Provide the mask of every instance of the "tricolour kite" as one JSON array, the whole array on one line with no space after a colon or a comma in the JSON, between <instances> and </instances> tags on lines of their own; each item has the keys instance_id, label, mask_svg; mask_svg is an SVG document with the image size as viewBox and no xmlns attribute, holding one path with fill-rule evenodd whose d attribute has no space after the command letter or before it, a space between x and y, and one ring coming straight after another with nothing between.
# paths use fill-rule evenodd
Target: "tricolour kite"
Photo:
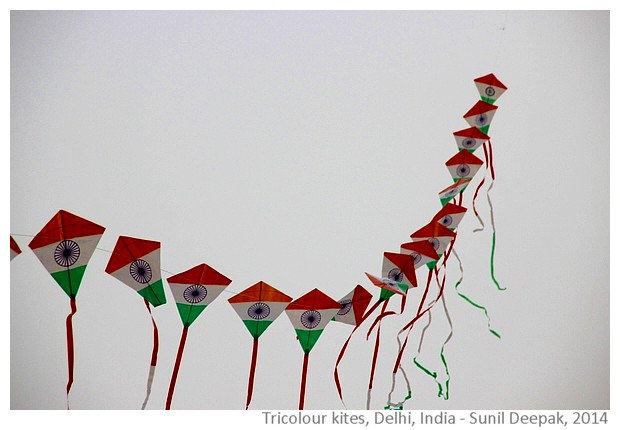
<instances>
[{"instance_id":1,"label":"tricolour kite","mask_svg":"<svg viewBox=\"0 0 620 430\"><path fill-rule=\"evenodd\" d=\"M72 318L77 311L76 298L79 289L88 263L96 248L106 228L64 210L60 210L55 215L31 241L28 245L43 265L68 296L70 300L71 311L66 320L66 325L68 360L68 381L66 389L67 399L67 408L69 408L69 394L73 381L74 354Z\"/></svg>"},{"instance_id":2,"label":"tricolour kite","mask_svg":"<svg viewBox=\"0 0 620 430\"><path fill-rule=\"evenodd\" d=\"M355 327L361 323L364 313L368 306L373 296L362 286L358 284L356 287L338 301L341 305L341 308L334 317L334 321L352 325Z\"/></svg>"},{"instance_id":3,"label":"tricolour kite","mask_svg":"<svg viewBox=\"0 0 620 430\"><path fill-rule=\"evenodd\" d=\"M479 92L482 101L492 104L507 90L507 87L500 81L496 78L494 74L489 74L484 76L474 79L474 82Z\"/></svg>"},{"instance_id":4,"label":"tricolour kite","mask_svg":"<svg viewBox=\"0 0 620 430\"><path fill-rule=\"evenodd\" d=\"M299 342L304 352L304 357L302 371L299 404L299 409L304 410L305 393L309 355L312 349L328 323L337 313L341 308L341 304L321 291L316 288L288 304L285 310L295 330Z\"/></svg>"},{"instance_id":5,"label":"tricolour kite","mask_svg":"<svg viewBox=\"0 0 620 430\"><path fill-rule=\"evenodd\" d=\"M149 399L156 366L159 346L158 329L150 307L150 303L155 307L166 304L166 300L161 276L160 261L161 242L125 236L119 236L106 267L105 272L116 278L137 292L143 299L150 316L153 327L153 346L147 382L146 395L141 408L145 409Z\"/></svg>"},{"instance_id":6,"label":"tricolour kite","mask_svg":"<svg viewBox=\"0 0 620 430\"><path fill-rule=\"evenodd\" d=\"M259 338L263 333L275 320L284 310L293 299L267 283L260 281L232 297L227 300L241 319L251 335L253 339L253 348L248 382L248 386L246 400L246 411L251 403L255 372L257 361Z\"/></svg>"},{"instance_id":7,"label":"tricolour kite","mask_svg":"<svg viewBox=\"0 0 620 430\"><path fill-rule=\"evenodd\" d=\"M19 246L12 236L10 236L10 259L11 261L18 255L22 252Z\"/></svg>"},{"instance_id":8,"label":"tricolour kite","mask_svg":"<svg viewBox=\"0 0 620 430\"><path fill-rule=\"evenodd\" d=\"M183 328L166 401L166 410L170 409L177 378L187 337L189 327L195 320L224 290L232 281L225 276L206 264L202 263L185 271L172 276L166 279L169 285L183 324Z\"/></svg>"}]
</instances>

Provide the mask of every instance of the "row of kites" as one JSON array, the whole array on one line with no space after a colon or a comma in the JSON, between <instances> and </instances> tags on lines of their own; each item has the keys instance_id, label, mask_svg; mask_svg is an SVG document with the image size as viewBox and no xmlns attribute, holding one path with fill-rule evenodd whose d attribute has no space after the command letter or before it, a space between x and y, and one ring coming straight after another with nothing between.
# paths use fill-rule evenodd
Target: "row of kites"
<instances>
[{"instance_id":1,"label":"row of kites","mask_svg":"<svg viewBox=\"0 0 620 430\"><path fill-rule=\"evenodd\" d=\"M317 288L295 299L262 281L230 297L228 301L254 339L247 387L246 410L251 404L260 337L283 311L288 316L304 353L299 398L299 410L304 408L308 362L311 351L329 322L334 321L355 326L338 354L333 379L344 406L343 391L338 370L352 337L367 319L376 317L365 335L367 340L375 333L366 405L369 410L379 347L381 323L387 316L404 314L409 289L418 287L416 271L424 267L428 269L426 283L413 318L397 333L398 353L392 371L392 387L387 397L385 409L401 409L412 393L410 384L401 362L411 333L416 323L429 313L420 341L421 347L424 334L430 323L430 310L441 301L451 329L439 353L448 378L439 380L438 372L429 370L414 356L413 361L420 370L436 380L439 396L448 398L449 374L443 348L452 336L452 326L443 296L446 279L446 268L449 256L456 255L461 271L461 278L456 284L458 295L486 315L489 332L500 338L499 334L491 328L487 309L458 291L464 269L454 247L458 226L468 209L462 205L463 193L481 167L486 166L491 182L487 194L493 228L491 250L491 277L497 288L502 290L494 275L495 226L493 220L493 209L489 193L495 178L492 159L492 147L488 131L497 107L494 103L508 89L492 73L473 80L481 97L463 117L470 127L453 133L459 151L445 163L454 183L438 193L441 207L428 224L411 234L409 241L400 245L400 252L384 252L381 276L365 273L372 284L380 288L378 297L371 306L372 296L361 284L337 301ZM29 247L69 298L71 310L66 320L68 375L66 391L68 409L70 392L73 382L74 352L72 319L77 311L76 298L89 261L106 229L102 226L64 210L60 210L29 243ZM160 265L160 242L120 235L110 256L105 272L136 291L142 298L151 318L153 329L153 344L143 409L147 406L156 367L159 345L158 330L151 308L166 304L166 299ZM203 263L166 279L181 318L183 328L167 395L165 408L170 409L184 349L190 326L232 281L209 265ZM398 374L406 384L406 394L400 402L392 400ZM476 189L472 202L474 212L483 230L484 224L474 204L486 178L486 174ZM19 246L11 235L11 260L22 252ZM395 310L387 310L391 298L400 298L400 306ZM473 154L479 147L483 148L485 161Z\"/></svg>"}]
</instances>

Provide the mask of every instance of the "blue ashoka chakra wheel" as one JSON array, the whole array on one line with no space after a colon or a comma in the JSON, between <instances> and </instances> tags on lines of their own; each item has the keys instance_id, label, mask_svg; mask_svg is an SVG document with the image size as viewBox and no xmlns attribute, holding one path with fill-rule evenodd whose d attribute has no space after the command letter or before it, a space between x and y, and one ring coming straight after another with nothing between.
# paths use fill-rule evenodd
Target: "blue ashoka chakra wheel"
<instances>
[{"instance_id":1,"label":"blue ashoka chakra wheel","mask_svg":"<svg viewBox=\"0 0 620 430\"><path fill-rule=\"evenodd\" d=\"M256 320L261 320L267 317L270 313L270 307L265 303L261 302L257 302L249 307L247 312L249 317Z\"/></svg>"},{"instance_id":2,"label":"blue ashoka chakra wheel","mask_svg":"<svg viewBox=\"0 0 620 430\"><path fill-rule=\"evenodd\" d=\"M440 243L438 239L434 237L428 239L429 243L432 245L435 250L439 249Z\"/></svg>"},{"instance_id":3,"label":"blue ashoka chakra wheel","mask_svg":"<svg viewBox=\"0 0 620 430\"><path fill-rule=\"evenodd\" d=\"M129 268L130 273L133 279L139 283L144 284L148 283L152 278L152 270L148 262L144 260L139 259L132 262Z\"/></svg>"},{"instance_id":4,"label":"blue ashoka chakra wheel","mask_svg":"<svg viewBox=\"0 0 620 430\"><path fill-rule=\"evenodd\" d=\"M351 311L352 307L352 303L351 299L344 299L340 301L341 307L337 314L338 315L342 316L347 314Z\"/></svg>"},{"instance_id":5,"label":"blue ashoka chakra wheel","mask_svg":"<svg viewBox=\"0 0 620 430\"><path fill-rule=\"evenodd\" d=\"M302 315L300 319L303 326L309 329L313 329L313 328L317 327L321 320L321 315L318 311L314 310L305 311Z\"/></svg>"},{"instance_id":6,"label":"blue ashoka chakra wheel","mask_svg":"<svg viewBox=\"0 0 620 430\"><path fill-rule=\"evenodd\" d=\"M494 88L489 86L490 87L486 87L485 92L486 95L490 97L494 96L495 94L495 90Z\"/></svg>"},{"instance_id":7,"label":"blue ashoka chakra wheel","mask_svg":"<svg viewBox=\"0 0 620 430\"><path fill-rule=\"evenodd\" d=\"M466 164L462 164L458 166L457 167L456 172L457 176L461 177L462 178L466 178L470 174L471 170L470 166Z\"/></svg>"},{"instance_id":8,"label":"blue ashoka chakra wheel","mask_svg":"<svg viewBox=\"0 0 620 430\"><path fill-rule=\"evenodd\" d=\"M404 276L401 270L397 268L392 268L388 273L388 278L397 282L401 282L402 281Z\"/></svg>"},{"instance_id":9,"label":"blue ashoka chakra wheel","mask_svg":"<svg viewBox=\"0 0 620 430\"><path fill-rule=\"evenodd\" d=\"M78 244L74 241L70 240L64 240L56 246L54 253L54 259L59 266L65 267L69 267L73 265L78 259L80 255L80 248Z\"/></svg>"},{"instance_id":10,"label":"blue ashoka chakra wheel","mask_svg":"<svg viewBox=\"0 0 620 430\"><path fill-rule=\"evenodd\" d=\"M441 224L447 227L451 226L453 222L453 217L449 215L445 215L440 221Z\"/></svg>"},{"instance_id":11,"label":"blue ashoka chakra wheel","mask_svg":"<svg viewBox=\"0 0 620 430\"><path fill-rule=\"evenodd\" d=\"M450 197L455 196L459 192L458 188L452 188L443 195L446 197Z\"/></svg>"},{"instance_id":12,"label":"blue ashoka chakra wheel","mask_svg":"<svg viewBox=\"0 0 620 430\"><path fill-rule=\"evenodd\" d=\"M462 140L461 144L463 148L470 149L476 146L477 141L475 139L471 138L467 138Z\"/></svg>"},{"instance_id":13,"label":"blue ashoka chakra wheel","mask_svg":"<svg viewBox=\"0 0 620 430\"><path fill-rule=\"evenodd\" d=\"M414 265L417 265L420 261L422 258L422 257L419 253L415 253L415 252L410 254L414 262Z\"/></svg>"},{"instance_id":14,"label":"blue ashoka chakra wheel","mask_svg":"<svg viewBox=\"0 0 620 430\"><path fill-rule=\"evenodd\" d=\"M483 126L487 124L488 120L488 116L485 114L481 114L476 117L475 121L478 126Z\"/></svg>"},{"instance_id":15,"label":"blue ashoka chakra wheel","mask_svg":"<svg viewBox=\"0 0 620 430\"><path fill-rule=\"evenodd\" d=\"M184 289L183 296L186 301L193 304L198 303L202 301L206 298L207 294L207 289L202 285L198 284L194 284Z\"/></svg>"}]
</instances>

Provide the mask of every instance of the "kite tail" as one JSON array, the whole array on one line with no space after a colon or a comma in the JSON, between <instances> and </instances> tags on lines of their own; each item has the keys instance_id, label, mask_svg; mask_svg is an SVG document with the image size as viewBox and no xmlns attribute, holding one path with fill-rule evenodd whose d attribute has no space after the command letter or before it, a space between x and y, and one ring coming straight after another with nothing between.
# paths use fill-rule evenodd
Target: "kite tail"
<instances>
[{"instance_id":1,"label":"kite tail","mask_svg":"<svg viewBox=\"0 0 620 430\"><path fill-rule=\"evenodd\" d=\"M447 378L445 384L445 392L444 399L447 400L449 399L449 389L450 375L446 359L444 353L445 348L448 343L451 339L453 335L453 327L452 323L445 301L445 296L442 296L441 298L446 317L450 328L450 331L441 348L440 355L446 374Z\"/></svg>"},{"instance_id":2,"label":"kite tail","mask_svg":"<svg viewBox=\"0 0 620 430\"><path fill-rule=\"evenodd\" d=\"M342 389L339 377L338 368L339 364L343 358L349 343L352 337L355 332L361 325L377 308L382 301L378 300L362 317L360 321L354 328L345 342L337 358L334 371L334 379L337 389L339 397L342 403L346 406L343 400Z\"/></svg>"},{"instance_id":3,"label":"kite tail","mask_svg":"<svg viewBox=\"0 0 620 430\"><path fill-rule=\"evenodd\" d=\"M476 208L476 200L479 192L481 188L485 181L485 180L484 176L482 180L479 184L475 191L472 202L472 207L475 215L479 222L481 226L480 227L473 230L475 232L481 231L483 230L485 226L483 221L480 216Z\"/></svg>"},{"instance_id":4,"label":"kite tail","mask_svg":"<svg viewBox=\"0 0 620 430\"><path fill-rule=\"evenodd\" d=\"M247 410L251 402L253 390L255 371L257 361L258 347L258 338L256 337L253 341L253 347L251 363L249 378L248 383L248 388L246 402L246 410Z\"/></svg>"},{"instance_id":5,"label":"kite tail","mask_svg":"<svg viewBox=\"0 0 620 430\"><path fill-rule=\"evenodd\" d=\"M450 331L441 348L440 353L440 358L445 370L447 377L445 384L445 390L440 381L437 380L437 372L432 372L423 366L416 358L415 356L414 361L417 367L433 378L438 386L438 397L442 397L447 401L449 398L449 386L450 376L446 358L444 354L445 347L452 337L453 333L453 325L445 302L445 298L442 294L441 299L442 303L450 329ZM429 311L429 321L425 329L430 325L430 317L431 313ZM420 352L422 343L422 338L419 345L418 352Z\"/></svg>"},{"instance_id":6,"label":"kite tail","mask_svg":"<svg viewBox=\"0 0 620 430\"><path fill-rule=\"evenodd\" d=\"M492 228L492 243L490 261L490 266L491 276L494 283L498 290L505 290L506 288L500 286L495 276L494 264L494 260L496 241L496 230L494 220L494 215L493 206L490 195L490 192L493 186L495 178L493 163L492 144L490 138L488 142L488 163L490 170L492 180L491 184L487 190L487 199L489 204L490 212L490 216ZM485 146L485 158L486 156L486 144Z\"/></svg>"},{"instance_id":7,"label":"kite tail","mask_svg":"<svg viewBox=\"0 0 620 430\"><path fill-rule=\"evenodd\" d=\"M73 382L74 356L73 328L72 319L75 314L76 314L77 310L76 300L75 297L70 297L70 303L71 311L66 319L66 332L67 346L68 368L68 380L66 388L67 404L67 409L70 409L69 404L69 395Z\"/></svg>"},{"instance_id":8,"label":"kite tail","mask_svg":"<svg viewBox=\"0 0 620 430\"><path fill-rule=\"evenodd\" d=\"M377 331L375 341L369 381L367 397L366 409L369 410L370 408L371 394L373 386L374 376L377 361L380 342L380 333L381 329L380 320L377 326ZM382 314L384 313L388 303L388 300L386 300L382 308Z\"/></svg>"},{"instance_id":9,"label":"kite tail","mask_svg":"<svg viewBox=\"0 0 620 430\"><path fill-rule=\"evenodd\" d=\"M398 313L395 311L385 311L389 298L385 300L384 305L381 312L370 327L367 333L367 341L375 327L377 327L381 323L382 319L390 315L402 314L404 310L406 302L406 296L402 296L400 313Z\"/></svg>"},{"instance_id":10,"label":"kite tail","mask_svg":"<svg viewBox=\"0 0 620 430\"><path fill-rule=\"evenodd\" d=\"M146 395L141 408L142 410L146 410L145 409L150 397L152 385L156 368L157 362L159 344L158 333L158 329L151 310L148 300L144 299L144 301L151 318L153 327L153 346L148 377L147 382Z\"/></svg>"},{"instance_id":11,"label":"kite tail","mask_svg":"<svg viewBox=\"0 0 620 430\"><path fill-rule=\"evenodd\" d=\"M460 270L462 275L455 285L455 289L457 292L458 296L462 298L474 307L483 311L487 319L487 326L490 333L499 338L501 338L500 334L491 328L491 320L487 310L485 307L475 302L471 299L459 291L458 287L463 280L463 269L461 261L457 253L455 251L455 255L459 263Z\"/></svg>"},{"instance_id":12,"label":"kite tail","mask_svg":"<svg viewBox=\"0 0 620 430\"><path fill-rule=\"evenodd\" d=\"M180 341L172 375L167 396L166 405L165 409L170 410L171 405L174 391L181 361L188 332L188 325L183 327L182 335Z\"/></svg>"},{"instance_id":13,"label":"kite tail","mask_svg":"<svg viewBox=\"0 0 620 430\"><path fill-rule=\"evenodd\" d=\"M413 360L417 367L424 371L427 374L433 378L435 382L438 386L438 397L441 397L443 392L443 388L441 384L437 379L437 372L432 372L422 365L417 359L417 354ZM430 326L432 322L432 310L429 310L428 314L429 316L427 324L424 327L421 334L419 343L417 353L420 354L426 331Z\"/></svg>"},{"instance_id":14,"label":"kite tail","mask_svg":"<svg viewBox=\"0 0 620 430\"><path fill-rule=\"evenodd\" d=\"M439 281L439 272L437 268L435 268L434 273L439 287L439 291L437 296L422 313L418 312L418 315L406 326L403 329L407 327L412 327L414 322L421 317L426 313L431 311L432 307L441 299L443 299L443 293L445 285L446 276L444 271L442 282ZM415 365L435 380L439 387L438 396L442 396L443 390L441 384L436 380L437 376L437 372L432 372L423 366L417 359L417 357L413 357L413 361ZM420 351L421 345L423 339L422 338L419 346L418 351ZM428 325L426 326L430 325L430 319ZM451 333L448 339L451 337ZM445 361L445 357L443 360Z\"/></svg>"},{"instance_id":15,"label":"kite tail","mask_svg":"<svg viewBox=\"0 0 620 430\"><path fill-rule=\"evenodd\" d=\"M402 405L409 399L411 398L411 390L408 378L401 365L401 361L408 342L409 336L416 321L422 317L430 308L422 312L423 307L429 291L433 272L430 268L424 292L422 297L415 317L405 326L401 329L397 335L397 341L399 346L396 360L393 368L392 375L393 382L391 391L388 395L388 399L386 409L393 407L402 409ZM395 377L400 368L407 384L408 393L402 401L395 404L391 402L391 396L393 393L395 386ZM399 336L406 331L407 331L404 342L401 343Z\"/></svg>"},{"instance_id":16,"label":"kite tail","mask_svg":"<svg viewBox=\"0 0 620 430\"><path fill-rule=\"evenodd\" d=\"M300 392L299 405L299 410L303 410L304 406L306 386L307 373L309 357L309 352L306 352L304 355L301 382Z\"/></svg>"},{"instance_id":17,"label":"kite tail","mask_svg":"<svg viewBox=\"0 0 620 430\"><path fill-rule=\"evenodd\" d=\"M396 383L396 372L392 373L392 386L388 396L387 404L384 407L384 409L397 410L402 410L404 403L412 397L412 392L410 382L405 371L404 370L400 364L397 369L402 373L405 380L407 389L407 393L403 400L399 402L394 403L390 400L394 392ZM400 338L399 340L399 348L400 346Z\"/></svg>"}]
</instances>

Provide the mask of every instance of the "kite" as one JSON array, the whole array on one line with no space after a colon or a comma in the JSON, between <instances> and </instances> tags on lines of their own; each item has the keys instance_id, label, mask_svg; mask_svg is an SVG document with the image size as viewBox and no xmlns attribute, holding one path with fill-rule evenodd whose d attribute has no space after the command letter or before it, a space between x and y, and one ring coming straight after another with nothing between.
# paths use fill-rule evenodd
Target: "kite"
<instances>
[{"instance_id":1,"label":"kite","mask_svg":"<svg viewBox=\"0 0 620 430\"><path fill-rule=\"evenodd\" d=\"M297 334L297 338L304 352L299 402L299 409L304 410L306 382L309 357L310 352L314 346L328 323L337 313L341 308L340 303L331 298L316 288L288 304L285 311L291 322Z\"/></svg>"},{"instance_id":2,"label":"kite","mask_svg":"<svg viewBox=\"0 0 620 430\"><path fill-rule=\"evenodd\" d=\"M426 241L431 244L431 245L439 257L444 253L456 237L456 233L450 229L444 226L441 222L436 221L432 221L409 236L414 242L421 241ZM433 260L426 265L431 269L435 267L437 260Z\"/></svg>"},{"instance_id":3,"label":"kite","mask_svg":"<svg viewBox=\"0 0 620 430\"><path fill-rule=\"evenodd\" d=\"M285 309L292 300L292 298L266 283L261 281L228 299L229 302L241 319L253 338L253 346L246 401L246 410L248 409L252 398L254 378L257 359L259 338L263 333Z\"/></svg>"},{"instance_id":4,"label":"kite","mask_svg":"<svg viewBox=\"0 0 620 430\"><path fill-rule=\"evenodd\" d=\"M10 259L11 261L18 255L22 252L19 246L12 236L10 236Z\"/></svg>"},{"instance_id":5,"label":"kite","mask_svg":"<svg viewBox=\"0 0 620 430\"><path fill-rule=\"evenodd\" d=\"M459 179L459 180L446 188L439 192L439 198L441 202L442 206L454 199L457 195L461 195L467 187L471 181L471 179Z\"/></svg>"},{"instance_id":6,"label":"kite","mask_svg":"<svg viewBox=\"0 0 620 430\"><path fill-rule=\"evenodd\" d=\"M507 87L500 81L496 78L494 74L489 74L484 76L474 79L474 82L478 90L482 100L487 103L494 104L497 99L507 90Z\"/></svg>"},{"instance_id":7,"label":"kite","mask_svg":"<svg viewBox=\"0 0 620 430\"><path fill-rule=\"evenodd\" d=\"M60 210L54 216L32 240L29 245L36 256L54 279L69 297L71 310L66 320L66 330L68 361L68 382L66 387L67 403L67 409L69 409L69 395L73 382L74 353L72 317L77 313L76 297L88 263L94 252L106 228L64 210Z\"/></svg>"},{"instance_id":8,"label":"kite","mask_svg":"<svg viewBox=\"0 0 620 430\"><path fill-rule=\"evenodd\" d=\"M340 322L356 326L361 323L364 313L368 306L373 296L362 286L358 284L354 289L338 301L341 305L341 308L334 317L334 321Z\"/></svg>"},{"instance_id":9,"label":"kite","mask_svg":"<svg viewBox=\"0 0 620 430\"><path fill-rule=\"evenodd\" d=\"M105 272L111 275L134 290L143 297L144 302L150 316L153 328L153 346L147 382L146 395L141 408L145 409L149 399L156 366L159 346L159 338L157 326L151 310L150 304L156 307L166 303L160 267L160 242L125 236L119 236L106 267Z\"/></svg>"},{"instance_id":10,"label":"kite","mask_svg":"<svg viewBox=\"0 0 620 430\"><path fill-rule=\"evenodd\" d=\"M483 164L483 161L477 157L467 149L461 149L458 153L449 159L445 164L451 175L454 182L456 182L462 179L472 179Z\"/></svg>"},{"instance_id":11,"label":"kite","mask_svg":"<svg viewBox=\"0 0 620 430\"><path fill-rule=\"evenodd\" d=\"M480 100L462 116L468 124L473 127L477 127L482 133L487 133L495 113L498 107L490 103Z\"/></svg>"},{"instance_id":12,"label":"kite","mask_svg":"<svg viewBox=\"0 0 620 430\"><path fill-rule=\"evenodd\" d=\"M181 273L171 276L167 280L183 324L183 328L166 401L166 410L170 409L177 378L188 333L189 327L195 320L224 290L232 281L206 264L202 263Z\"/></svg>"},{"instance_id":13,"label":"kite","mask_svg":"<svg viewBox=\"0 0 620 430\"><path fill-rule=\"evenodd\" d=\"M367 276L373 285L381 288L379 298L371 308L360 318L352 332L343 345L337 359L334 372L334 379L340 399L344 403L338 371L338 366L344 355L350 341L357 328L382 304L380 312L366 334L368 338L375 326L377 331L373 353L367 398L367 406L369 410L374 377L379 349L380 333L380 323L385 316L396 314L396 311L386 311L389 299L396 294L402 297L400 314L404 309L407 291L411 288L417 287L417 278L415 272L417 265L426 263L430 259L425 259L427 253L436 254L431 245L427 243L426 246L418 246L409 254L384 252L381 278L365 272ZM419 253L415 250L419 248Z\"/></svg>"},{"instance_id":14,"label":"kite","mask_svg":"<svg viewBox=\"0 0 620 430\"><path fill-rule=\"evenodd\" d=\"M465 215L467 208L462 206L451 203L447 203L446 205L441 208L437 214L433 217L432 222L438 222L450 230L455 231L461 221Z\"/></svg>"},{"instance_id":15,"label":"kite","mask_svg":"<svg viewBox=\"0 0 620 430\"><path fill-rule=\"evenodd\" d=\"M429 270L429 274L421 301L422 304L426 299L430 285L431 273L439 257L436 248L440 251L443 247L442 242L428 239L425 234L435 234L431 231L426 233L424 228L411 235L413 241L401 244L400 249L402 254L408 255L414 262L414 266L416 270L423 266L427 266ZM405 372L400 363L401 358L408 340L409 333L405 338L404 345L401 341L399 336L405 330L401 330L397 335L398 348L399 354L392 372L392 387L389 394L386 409L393 406L397 409L402 409L403 403L411 397L411 390L409 382ZM405 398L402 402L395 404L391 402L391 397L394 391L396 382L396 373L400 370L405 380L407 388L407 394Z\"/></svg>"},{"instance_id":16,"label":"kite","mask_svg":"<svg viewBox=\"0 0 620 430\"><path fill-rule=\"evenodd\" d=\"M489 140L489 136L479 130L476 126L454 132L453 135L456 141L459 150L463 149L467 149L468 151L473 152L487 141Z\"/></svg>"},{"instance_id":17,"label":"kite","mask_svg":"<svg viewBox=\"0 0 620 430\"><path fill-rule=\"evenodd\" d=\"M384 252L382 268L382 278L380 279L367 273L366 274L373 284L381 288L380 300L384 299L383 305L381 311L369 328L366 338L368 339L372 333L373 329L377 327L369 380L367 396L367 409L370 409L370 404L377 361L379 352L380 340L381 323L384 318L390 315L402 314L405 308L407 295L407 291L411 288L417 287L417 279L415 271L417 262L411 255L407 254L388 252ZM389 300L395 294L402 296L400 311L386 311Z\"/></svg>"}]
</instances>

